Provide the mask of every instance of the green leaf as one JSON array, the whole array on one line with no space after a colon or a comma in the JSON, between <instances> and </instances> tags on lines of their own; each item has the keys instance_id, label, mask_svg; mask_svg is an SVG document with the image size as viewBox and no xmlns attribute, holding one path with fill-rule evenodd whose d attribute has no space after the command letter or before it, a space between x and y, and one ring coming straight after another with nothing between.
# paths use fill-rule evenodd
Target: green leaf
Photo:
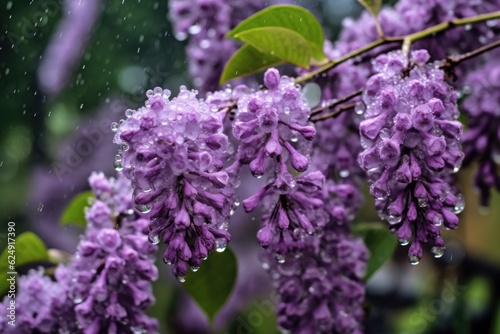
<instances>
[{"instance_id":1,"label":"green leaf","mask_svg":"<svg viewBox=\"0 0 500 334\"><path fill-rule=\"evenodd\" d=\"M86 191L76 195L65 209L60 219L61 224L65 225L70 224L74 224L85 228L86 224L85 214L84 211L85 207L89 206L89 198L94 198L94 195L92 191Z\"/></svg>"},{"instance_id":2,"label":"green leaf","mask_svg":"<svg viewBox=\"0 0 500 334\"><path fill-rule=\"evenodd\" d=\"M365 244L370 252L367 268L367 272L365 276L365 280L368 281L371 276L391 257L397 245L397 237L389 231L383 224L375 223L363 223L361 224L354 225L353 229L353 233L360 235L363 239Z\"/></svg>"},{"instance_id":3,"label":"green leaf","mask_svg":"<svg viewBox=\"0 0 500 334\"><path fill-rule=\"evenodd\" d=\"M377 17L380 11L382 4L382 0L357 0L375 17Z\"/></svg>"},{"instance_id":4,"label":"green leaf","mask_svg":"<svg viewBox=\"0 0 500 334\"><path fill-rule=\"evenodd\" d=\"M201 268L196 272L189 272L184 283L184 287L189 294L198 304L208 317L212 323L215 316L228 298L231 293L235 283L237 275L237 262L235 256L231 249L227 249L221 253L214 252L210 254L207 260L203 262Z\"/></svg>"},{"instance_id":5,"label":"green leaf","mask_svg":"<svg viewBox=\"0 0 500 334\"><path fill-rule=\"evenodd\" d=\"M221 85L232 79L255 73L276 65L283 63L283 61L276 57L271 55L272 54L262 52L250 45L245 45L236 51L226 64L220 79L220 83Z\"/></svg>"},{"instance_id":6,"label":"green leaf","mask_svg":"<svg viewBox=\"0 0 500 334\"><path fill-rule=\"evenodd\" d=\"M9 260L14 260L16 268L32 263L47 261L49 260L47 248L41 239L37 235L32 232L24 232L15 239L14 247L10 249L8 244L0 256L0 293L4 294L8 289L9 284L6 279L7 279L8 272L16 271L9 267Z\"/></svg>"},{"instance_id":7,"label":"green leaf","mask_svg":"<svg viewBox=\"0 0 500 334\"><path fill-rule=\"evenodd\" d=\"M247 30L236 35L241 40L249 44L263 52L268 53L282 60L304 68L307 68L310 62L311 54L310 48L306 40L300 35L292 30L275 27L266 27Z\"/></svg>"},{"instance_id":8,"label":"green leaf","mask_svg":"<svg viewBox=\"0 0 500 334\"><path fill-rule=\"evenodd\" d=\"M237 25L234 29L227 33L227 36L242 41L241 36L242 32L258 28L271 27L275 27L282 28L296 32L310 45L311 55L318 60L324 60L326 57L323 52L324 35L321 25L312 13L301 7L292 5L276 5L264 9L251 16Z\"/></svg>"}]
</instances>

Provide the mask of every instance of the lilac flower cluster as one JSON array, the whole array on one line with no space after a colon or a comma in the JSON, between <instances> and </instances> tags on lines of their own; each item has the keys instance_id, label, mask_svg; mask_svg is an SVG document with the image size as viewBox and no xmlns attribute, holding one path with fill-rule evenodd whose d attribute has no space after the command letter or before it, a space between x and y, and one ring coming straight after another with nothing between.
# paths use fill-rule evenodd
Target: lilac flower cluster
<instances>
[{"instance_id":1,"label":"lilac flower cluster","mask_svg":"<svg viewBox=\"0 0 500 334\"><path fill-rule=\"evenodd\" d=\"M487 205L490 198L490 188L494 187L500 191L500 176L498 172L498 165L500 161L500 70L499 52L495 52L488 56L487 60L483 67L468 74L464 81L467 86L471 89L470 95L466 97L463 103L463 107L468 117L467 128L463 136L463 142L465 154L464 164L470 164L475 161L479 161L479 167L476 173L475 180L475 186L480 190L480 201L482 205Z\"/></svg>"},{"instance_id":2,"label":"lilac flower cluster","mask_svg":"<svg viewBox=\"0 0 500 334\"><path fill-rule=\"evenodd\" d=\"M170 10L170 17L173 24L176 38L183 41L190 36L187 48L187 58L189 62L189 72L193 80L194 85L203 93L216 90L219 86L218 82L225 63L236 50L238 45L233 41L224 38L225 34L243 20L264 7L264 0L258 0L245 1L237 0L225 1L221 0L175 0L169 2Z\"/></svg>"},{"instance_id":3,"label":"lilac flower cluster","mask_svg":"<svg viewBox=\"0 0 500 334\"><path fill-rule=\"evenodd\" d=\"M388 220L391 230L396 231L402 245L410 243L409 256L411 264L417 264L422 256L422 244L430 244L435 257L442 257L444 249L444 243L440 235L439 227L444 224L445 228L454 229L458 224L457 214L463 210L463 197L451 189L447 181L447 177L458 170L464 157L459 141L462 131L462 125L458 122L457 95L444 80L444 72L434 65L425 63L429 60L429 54L424 50L413 51L410 61L399 51L377 57L374 62L374 69L377 73L368 80L363 96L363 101L366 105L365 120L360 123L360 131L364 150L359 157L360 166L367 172L371 194L376 198L376 206L382 219Z\"/></svg>"},{"instance_id":4,"label":"lilac flower cluster","mask_svg":"<svg viewBox=\"0 0 500 334\"><path fill-rule=\"evenodd\" d=\"M281 258L290 248L295 249L294 243L300 240L303 233L312 233L323 224L320 211L316 212L322 206L322 202L315 193L321 190L324 178L321 172L314 172L296 177L289 171L290 167L298 173L306 172L310 164L311 142L316 132L308 120L310 110L290 77L281 77L278 71L272 68L265 72L264 83L267 89L240 98L237 104L238 112L233 127L233 134L240 142L235 155L235 161L228 169L231 175L237 175L242 165L248 164L251 172L257 178L267 175L271 175L269 182L255 194L242 202L246 212L253 211L262 200L268 212L263 218L263 226L257 235L262 247L271 246ZM313 227L312 221L318 225Z\"/></svg>"},{"instance_id":5,"label":"lilac flower cluster","mask_svg":"<svg viewBox=\"0 0 500 334\"><path fill-rule=\"evenodd\" d=\"M121 146L120 153L116 156L115 167L123 172L133 182L135 207L151 219L149 239L156 244L162 239L168 246L164 255L164 261L172 266L172 273L183 282L189 266L196 271L204 260L212 250L223 251L231 236L227 231L230 215L234 208L235 201L233 188L227 186L229 177L223 169L228 149L228 138L222 131L223 113L218 112L219 108L217 104L198 100L195 91L189 91L183 85L178 96L169 101L170 91L156 88L147 92L148 99L143 107L137 110L126 110L126 119L112 125L116 133L115 142Z\"/></svg>"},{"instance_id":6,"label":"lilac flower cluster","mask_svg":"<svg viewBox=\"0 0 500 334\"><path fill-rule=\"evenodd\" d=\"M85 234L78 245L77 250L65 276L68 284L67 292L70 303L74 305L75 317L79 328L84 328L85 333L148 333L157 332L157 321L147 316L146 310L154 301L150 283L158 278L158 271L153 261L157 247L148 242L147 232L148 220L137 217L134 213L131 198L132 189L127 179L122 174L116 179L106 179L103 174L93 173L89 179L90 185L96 197L92 205L86 210L87 229Z\"/></svg>"},{"instance_id":7,"label":"lilac flower cluster","mask_svg":"<svg viewBox=\"0 0 500 334\"><path fill-rule=\"evenodd\" d=\"M16 300L16 327L4 323L4 316L0 321L0 332L5 333L83 333L87 334L108 333L156 333L158 329L157 321L146 314L147 309L154 301L150 283L158 278L158 271L153 262L157 247L148 242L147 231L148 220L141 218L134 212L132 204L132 189L129 181L121 174L116 178L105 178L102 173L93 173L88 180L95 196L91 205L86 211L87 226L85 235L81 238L71 262L67 265L59 265L55 270L55 281L43 275L43 271L31 271L25 276L19 278L19 293ZM6 305L11 300L6 298L3 303Z\"/></svg>"},{"instance_id":8,"label":"lilac flower cluster","mask_svg":"<svg viewBox=\"0 0 500 334\"><path fill-rule=\"evenodd\" d=\"M275 286L280 296L280 300L277 306L278 320L279 325L282 329L298 333L361 333L361 324L363 317L363 311L362 306L365 293L363 279L365 273L368 254L365 245L359 240L348 237L351 216L348 211L356 210L359 205L359 193L355 186L344 184L337 185L329 181L323 192L328 221L319 236L307 236L302 240L303 245L299 256L290 254L275 261L274 254L268 251L264 255L263 267L270 271Z\"/></svg>"},{"instance_id":9,"label":"lilac flower cluster","mask_svg":"<svg viewBox=\"0 0 500 334\"><path fill-rule=\"evenodd\" d=\"M35 332L40 333L56 333L60 330L65 329L74 331L76 326L65 328L64 325L66 320L63 316L66 312L67 306L65 288L48 277L43 275L43 271L30 270L27 275L18 277L18 292L15 299L15 304L11 305L11 298L5 298L2 304L0 303L3 313L0 319L0 332L6 334L30 334ZM15 326L9 325L10 318L5 316L8 311L14 309Z\"/></svg>"},{"instance_id":10,"label":"lilac flower cluster","mask_svg":"<svg viewBox=\"0 0 500 334\"><path fill-rule=\"evenodd\" d=\"M65 16L52 37L48 47L43 56L42 61L38 73L40 88L47 94L54 96L58 94L64 87L68 83L69 77L80 60L94 25L98 18L101 10L101 0L64 0L64 10Z\"/></svg>"}]
</instances>

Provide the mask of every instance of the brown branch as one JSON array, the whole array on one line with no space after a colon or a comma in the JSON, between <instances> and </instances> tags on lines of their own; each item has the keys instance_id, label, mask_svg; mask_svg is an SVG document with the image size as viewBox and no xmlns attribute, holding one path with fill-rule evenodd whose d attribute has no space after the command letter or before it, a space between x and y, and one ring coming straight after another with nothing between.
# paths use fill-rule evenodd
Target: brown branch
<instances>
[{"instance_id":1,"label":"brown branch","mask_svg":"<svg viewBox=\"0 0 500 334\"><path fill-rule=\"evenodd\" d=\"M325 105L323 105L312 110L310 115L311 117L316 115L319 114L325 110L334 108L336 106L340 104L348 101L357 96L361 95L364 89L365 88L362 88L345 96L339 99L334 99Z\"/></svg>"},{"instance_id":2,"label":"brown branch","mask_svg":"<svg viewBox=\"0 0 500 334\"><path fill-rule=\"evenodd\" d=\"M331 118L334 118L341 114L342 112L346 111L355 107L356 103L351 103L346 105L345 105L328 114L318 117L314 119L311 119L311 122L317 122Z\"/></svg>"}]
</instances>

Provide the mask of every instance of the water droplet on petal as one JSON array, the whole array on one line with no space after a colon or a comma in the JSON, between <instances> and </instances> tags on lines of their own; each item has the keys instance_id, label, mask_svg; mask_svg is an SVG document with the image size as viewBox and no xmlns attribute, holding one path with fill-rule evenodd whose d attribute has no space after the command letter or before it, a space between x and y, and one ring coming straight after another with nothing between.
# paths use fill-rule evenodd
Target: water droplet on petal
<instances>
[{"instance_id":1,"label":"water droplet on petal","mask_svg":"<svg viewBox=\"0 0 500 334\"><path fill-rule=\"evenodd\" d=\"M215 241L216 251L220 253L225 251L226 247L227 247L227 243L226 239L222 238L217 238Z\"/></svg>"},{"instance_id":2,"label":"water droplet on petal","mask_svg":"<svg viewBox=\"0 0 500 334\"><path fill-rule=\"evenodd\" d=\"M454 211L452 211L456 214L459 214L464 210L465 206L465 201L463 195L459 194L456 197L456 202L454 207Z\"/></svg>"},{"instance_id":3,"label":"water droplet on petal","mask_svg":"<svg viewBox=\"0 0 500 334\"><path fill-rule=\"evenodd\" d=\"M178 276L177 278L179 282L184 283L186 279L185 278L184 276Z\"/></svg>"},{"instance_id":4,"label":"water droplet on petal","mask_svg":"<svg viewBox=\"0 0 500 334\"><path fill-rule=\"evenodd\" d=\"M401 246L406 246L408 245L410 241L407 239L400 239L398 240Z\"/></svg>"},{"instance_id":5,"label":"water droplet on petal","mask_svg":"<svg viewBox=\"0 0 500 334\"><path fill-rule=\"evenodd\" d=\"M441 258L443 256L445 248L443 247L432 247L431 251L434 255L435 258Z\"/></svg>"},{"instance_id":6,"label":"water droplet on petal","mask_svg":"<svg viewBox=\"0 0 500 334\"><path fill-rule=\"evenodd\" d=\"M420 258L417 256L409 256L409 260L410 264L414 265L418 265L420 261Z\"/></svg>"},{"instance_id":7,"label":"water droplet on petal","mask_svg":"<svg viewBox=\"0 0 500 334\"><path fill-rule=\"evenodd\" d=\"M111 125L111 129L114 133L115 132L117 131L119 126L117 122L112 122Z\"/></svg>"},{"instance_id":8,"label":"water droplet on petal","mask_svg":"<svg viewBox=\"0 0 500 334\"><path fill-rule=\"evenodd\" d=\"M197 272L200 268L201 267L193 266L192 265L191 269L193 272Z\"/></svg>"},{"instance_id":9,"label":"water droplet on petal","mask_svg":"<svg viewBox=\"0 0 500 334\"><path fill-rule=\"evenodd\" d=\"M283 263L285 262L285 258L284 256L280 254L276 254L275 257L278 263Z\"/></svg>"},{"instance_id":10,"label":"water droplet on petal","mask_svg":"<svg viewBox=\"0 0 500 334\"><path fill-rule=\"evenodd\" d=\"M151 232L150 234L149 232L148 238L151 243L155 245L159 243L160 241L160 235L156 234L155 234Z\"/></svg>"}]
</instances>

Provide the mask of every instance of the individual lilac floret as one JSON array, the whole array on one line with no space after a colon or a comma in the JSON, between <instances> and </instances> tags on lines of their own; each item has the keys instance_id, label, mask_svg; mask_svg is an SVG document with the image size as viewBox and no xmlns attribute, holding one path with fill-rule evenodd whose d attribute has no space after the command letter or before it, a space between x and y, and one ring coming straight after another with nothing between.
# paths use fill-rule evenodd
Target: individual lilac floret
<instances>
[{"instance_id":1,"label":"individual lilac floret","mask_svg":"<svg viewBox=\"0 0 500 334\"><path fill-rule=\"evenodd\" d=\"M123 172L133 182L135 207L150 218L150 241L156 244L162 239L168 246L164 255L164 261L172 265L172 273L182 281L190 265L194 271L200 267L202 261L214 250L223 251L231 236L227 231L230 215L234 208L235 199L233 189L227 186L229 177L223 169L224 162L227 158L228 138L222 131L222 121L224 114L220 112L217 104L203 101L198 99L195 91L189 91L183 85L178 96L169 101L170 91L159 88L147 92L148 99L143 107L136 111L130 110L125 111L128 118L113 126L116 131L115 142L122 146L114 166Z\"/></svg>"},{"instance_id":2,"label":"individual lilac floret","mask_svg":"<svg viewBox=\"0 0 500 334\"><path fill-rule=\"evenodd\" d=\"M463 158L463 154L459 141L462 131L462 123L458 122L457 95L444 81L444 72L434 65L425 63L430 58L426 50L413 51L410 63L400 51L378 56L374 62L374 68L377 73L368 80L363 96L363 101L366 105L365 120L360 123L360 130L364 150L359 157L360 166L367 172L370 185L370 191L376 200L376 206L382 219L388 220L391 230L396 232L402 246L411 242L409 256L411 264L417 264L422 256L422 244L430 244L435 257L442 257L445 243L441 237L440 226L455 230L458 224L457 214L464 210L463 196L452 190L446 178L459 169Z\"/></svg>"},{"instance_id":3,"label":"individual lilac floret","mask_svg":"<svg viewBox=\"0 0 500 334\"><path fill-rule=\"evenodd\" d=\"M93 174L89 179L96 197L91 207L86 210L87 229L85 234L79 243L73 259L67 270L70 277L67 290L70 307L74 308L77 323L84 333L153 333L158 331L157 321L146 315L147 308L155 302L150 283L158 278L158 271L153 262L157 248L148 241L147 230L148 220L141 218L131 212L132 206L129 198L128 207L117 215L113 210L118 204L111 200L109 195L118 193L127 194L131 198L132 188L124 176L120 175L118 179L105 180L100 174Z\"/></svg>"},{"instance_id":4,"label":"individual lilac floret","mask_svg":"<svg viewBox=\"0 0 500 334\"><path fill-rule=\"evenodd\" d=\"M361 333L361 325L364 313L362 305L364 301L365 291L363 279L365 274L368 255L367 249L360 240L349 237L350 222L353 217L345 209L358 207L357 200L360 195L355 187L347 185L335 185L331 183L329 187L325 186L323 198L328 210L327 223L319 236L306 236L302 241L301 255L289 254L283 257L276 258L272 252L266 251L263 257L263 267L269 269L280 298L277 305L278 323L283 329L298 333L312 334L319 333Z\"/></svg>"},{"instance_id":5,"label":"individual lilac floret","mask_svg":"<svg viewBox=\"0 0 500 334\"><path fill-rule=\"evenodd\" d=\"M464 163L468 165L475 161L479 161L479 167L475 177L475 184L480 192L480 203L485 206L488 205L490 197L490 189L493 188L500 190L500 175L498 171L498 164L500 164L500 61L498 57L500 54L496 53L491 55L483 67L469 74L464 81L467 86L471 89L470 95L466 97L463 103L464 110L467 114L468 123L467 130L462 137L465 154L465 158Z\"/></svg>"},{"instance_id":6,"label":"individual lilac floret","mask_svg":"<svg viewBox=\"0 0 500 334\"><path fill-rule=\"evenodd\" d=\"M237 118L233 127L233 134L241 142L236 154L236 161L231 169L238 170L242 164L249 164L250 170L254 176L261 177L269 170L276 168L279 175L281 168L276 166L279 162L289 164L296 172L305 172L309 166L310 143L316 133L315 129L308 120L310 110L291 78L285 76L281 77L277 69L271 68L266 71L264 77L264 83L267 89L259 91L239 99Z\"/></svg>"},{"instance_id":7,"label":"individual lilac floret","mask_svg":"<svg viewBox=\"0 0 500 334\"><path fill-rule=\"evenodd\" d=\"M68 83L69 77L79 62L101 10L101 0L65 0L63 12L64 16L61 22L52 36L47 49L44 53L41 64L38 71L39 84L41 88L45 93L53 96L58 94L64 87Z\"/></svg>"},{"instance_id":8,"label":"individual lilac floret","mask_svg":"<svg viewBox=\"0 0 500 334\"><path fill-rule=\"evenodd\" d=\"M56 333L63 329L62 322L67 322L69 319L61 319L60 316L65 313L66 303L66 295L64 287L43 274L43 270L30 270L27 275L18 277L17 296L13 299L5 297L3 303L0 303L2 310L2 317L0 317L0 333L6 334ZM73 331L70 332L75 332L76 326L64 329ZM13 319L14 326L7 323ZM12 300L16 304L11 304ZM12 314L12 318L7 317Z\"/></svg>"}]
</instances>

